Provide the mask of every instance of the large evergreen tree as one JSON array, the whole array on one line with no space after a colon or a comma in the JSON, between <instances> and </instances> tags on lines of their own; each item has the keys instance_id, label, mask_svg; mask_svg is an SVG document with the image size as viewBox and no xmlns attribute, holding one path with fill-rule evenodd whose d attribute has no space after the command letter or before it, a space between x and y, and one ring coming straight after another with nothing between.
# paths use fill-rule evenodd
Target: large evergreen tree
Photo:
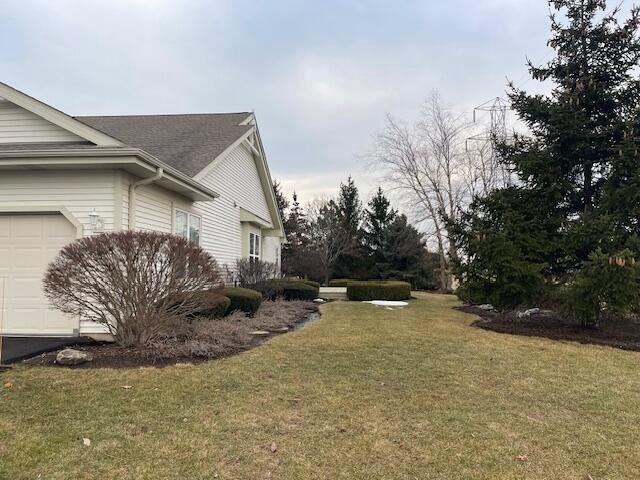
<instances>
[{"instance_id":1,"label":"large evergreen tree","mask_svg":"<svg viewBox=\"0 0 640 480\"><path fill-rule=\"evenodd\" d=\"M346 243L344 251L334 263L332 273L333 277L348 278L362 278L367 276L368 268L368 259L364 245L363 230L362 231L363 209L358 190L353 179L350 175L345 183L341 183L338 198L336 202L337 214L339 215L342 231L342 237Z\"/></svg>"},{"instance_id":2,"label":"large evergreen tree","mask_svg":"<svg viewBox=\"0 0 640 480\"><path fill-rule=\"evenodd\" d=\"M281 218L283 222L285 221L286 217L285 218L287 208L289 207L289 203L282 191L280 183L276 180L274 180L273 185L273 190L277 205Z\"/></svg>"},{"instance_id":3,"label":"large evergreen tree","mask_svg":"<svg viewBox=\"0 0 640 480\"><path fill-rule=\"evenodd\" d=\"M372 274L379 277L380 265L383 261L383 250L385 247L386 234L387 230L396 217L396 211L390 207L390 202L380 186L375 195L368 201L368 208L364 211L365 223L365 243L370 255L373 269Z\"/></svg>"},{"instance_id":4,"label":"large evergreen tree","mask_svg":"<svg viewBox=\"0 0 640 480\"><path fill-rule=\"evenodd\" d=\"M366 240L368 245L371 250L376 251L380 249L383 241L383 232L395 218L397 212L390 206L390 202L380 186L375 195L368 201L368 208L364 211L366 226Z\"/></svg>"},{"instance_id":5,"label":"large evergreen tree","mask_svg":"<svg viewBox=\"0 0 640 480\"><path fill-rule=\"evenodd\" d=\"M409 224L405 215L397 215L382 231L382 241L378 252L376 265L379 277L383 279L391 279L409 281L414 289L430 289L435 287L435 272L432 260L426 248L426 242L423 235L416 228Z\"/></svg>"},{"instance_id":6,"label":"large evergreen tree","mask_svg":"<svg viewBox=\"0 0 640 480\"><path fill-rule=\"evenodd\" d=\"M456 228L456 242L466 254L458 263L457 272L478 301L492 299L497 302L514 304L531 301L542 292L541 284L556 285L572 275L597 247L612 252L630 244L638 233L637 206L638 167L637 138L640 98L637 70L640 58L640 44L637 37L639 11L634 6L628 19L620 22L617 8L606 14L606 0L556 0L549 2L557 12L551 15L551 36L548 44L557 53L549 63L541 67L529 64L532 77L540 81L550 81L554 87L549 95L532 95L512 85L509 95L513 108L530 129L528 135L515 135L513 142L499 146L503 161L518 179L515 186L499 190L475 202Z\"/></svg>"}]
</instances>

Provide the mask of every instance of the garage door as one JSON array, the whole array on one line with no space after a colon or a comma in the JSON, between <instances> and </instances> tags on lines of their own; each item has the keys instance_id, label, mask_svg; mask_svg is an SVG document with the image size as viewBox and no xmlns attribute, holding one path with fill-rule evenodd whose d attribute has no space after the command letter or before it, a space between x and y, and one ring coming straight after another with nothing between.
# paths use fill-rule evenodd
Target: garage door
<instances>
[{"instance_id":1,"label":"garage door","mask_svg":"<svg viewBox=\"0 0 640 480\"><path fill-rule=\"evenodd\" d=\"M76 238L76 228L61 214L0 214L0 333L7 335L71 335L78 326L78 320L64 315L50 308L42 290L42 279L47 266L54 258L62 247Z\"/></svg>"}]
</instances>

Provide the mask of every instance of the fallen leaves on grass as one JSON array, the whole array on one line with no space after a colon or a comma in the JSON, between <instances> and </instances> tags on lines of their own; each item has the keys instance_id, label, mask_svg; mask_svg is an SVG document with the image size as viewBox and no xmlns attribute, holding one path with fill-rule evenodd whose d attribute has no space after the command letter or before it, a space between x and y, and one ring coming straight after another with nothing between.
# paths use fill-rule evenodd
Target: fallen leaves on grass
<instances>
[{"instance_id":1,"label":"fallen leaves on grass","mask_svg":"<svg viewBox=\"0 0 640 480\"><path fill-rule=\"evenodd\" d=\"M5 382L7 383L4 383L3 387L6 388L12 388L13 386L14 385L10 382Z\"/></svg>"},{"instance_id":2,"label":"fallen leaves on grass","mask_svg":"<svg viewBox=\"0 0 640 480\"><path fill-rule=\"evenodd\" d=\"M275 441L271 443L270 449L272 453L276 453L278 450L278 445Z\"/></svg>"},{"instance_id":3,"label":"fallen leaves on grass","mask_svg":"<svg viewBox=\"0 0 640 480\"><path fill-rule=\"evenodd\" d=\"M516 460L523 462L525 462L529 460L528 454L524 453L526 454L521 454L516 457Z\"/></svg>"}]
</instances>

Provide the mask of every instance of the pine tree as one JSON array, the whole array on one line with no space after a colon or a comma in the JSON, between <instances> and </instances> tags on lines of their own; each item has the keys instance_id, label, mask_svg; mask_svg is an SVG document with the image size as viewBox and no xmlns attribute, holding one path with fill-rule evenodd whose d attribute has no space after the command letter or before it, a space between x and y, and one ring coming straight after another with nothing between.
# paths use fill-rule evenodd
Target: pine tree
<instances>
[{"instance_id":1,"label":"pine tree","mask_svg":"<svg viewBox=\"0 0 640 480\"><path fill-rule=\"evenodd\" d=\"M498 145L503 161L518 179L516 186L500 189L475 202L454 228L455 243L465 254L456 263L456 273L464 282L463 289L472 301L489 301L505 305L531 302L543 295L546 288L569 280L597 248L614 251L638 241L639 168L637 155L640 105L640 85L636 78L640 57L640 43L637 38L640 16L638 8L633 7L628 20L620 21L618 8L606 14L606 0L555 0L550 2L556 11L551 17L551 38L547 44L556 51L556 57L542 67L528 63L533 79L552 82L554 87L549 95L532 95L512 85L509 95L513 108L529 128L529 135L515 135L512 143ZM558 13L563 14L566 20L558 20Z\"/></svg>"},{"instance_id":2,"label":"pine tree","mask_svg":"<svg viewBox=\"0 0 640 480\"><path fill-rule=\"evenodd\" d=\"M362 216L362 204L359 198L359 192L352 177L348 176L347 183L341 183L337 204L338 206L338 211L342 218L343 227L348 234L357 242L360 231Z\"/></svg>"},{"instance_id":3,"label":"pine tree","mask_svg":"<svg viewBox=\"0 0 640 480\"><path fill-rule=\"evenodd\" d=\"M368 201L368 209L365 210L366 230L366 235L368 246L374 251L380 249L382 242L383 232L394 219L396 215L396 211L390 207L390 202L385 195L381 187L379 187L375 195Z\"/></svg>"},{"instance_id":4,"label":"pine tree","mask_svg":"<svg viewBox=\"0 0 640 480\"><path fill-rule=\"evenodd\" d=\"M304 212L298 200L297 194L294 190L292 197L292 201L290 210L285 222L285 231L287 232L288 248L296 248L305 246L307 238L306 217Z\"/></svg>"},{"instance_id":5,"label":"pine tree","mask_svg":"<svg viewBox=\"0 0 640 480\"><path fill-rule=\"evenodd\" d=\"M276 180L274 180L273 185L273 190L276 201L277 206L282 220L284 222L286 218L285 214L288 207L289 207L289 203L282 191L280 183Z\"/></svg>"},{"instance_id":6,"label":"pine tree","mask_svg":"<svg viewBox=\"0 0 640 480\"><path fill-rule=\"evenodd\" d=\"M409 281L414 289L430 289L435 287L435 273L432 261L426 248L426 242L423 235L416 228L409 224L406 215L396 215L391 222L386 225L382 231L380 248L377 253L378 261L376 265L381 278Z\"/></svg>"},{"instance_id":7,"label":"pine tree","mask_svg":"<svg viewBox=\"0 0 640 480\"><path fill-rule=\"evenodd\" d=\"M512 86L509 96L515 111L531 130L532 137L516 136L514 145L505 145L502 150L506 163L522 182L523 188L536 191L553 200L551 213L558 217L564 226L560 233L562 246L558 251L560 258L551 259L554 271L559 272L578 267L598 245L612 226L603 215L608 213L601 208L612 174L619 172L626 158L636 155L636 141L623 141L632 138L639 111L640 89L635 72L640 60L640 44L636 35L640 19L638 8L633 8L629 19L620 24L618 8L605 14L606 0L557 0L552 2L555 9L566 14L566 22L559 21L556 14L551 15L551 38L548 43L557 53L547 65L540 67L529 64L532 77L540 81L551 81L555 86L549 96L531 95ZM609 203L609 208L617 209L617 205Z\"/></svg>"},{"instance_id":8,"label":"pine tree","mask_svg":"<svg viewBox=\"0 0 640 480\"><path fill-rule=\"evenodd\" d=\"M353 179L350 175L345 183L341 183L336 206L341 223L342 232L341 236L345 242L344 251L334 263L332 276L342 278L361 278L367 276L369 266L367 253L364 247L362 224L363 212L358 190Z\"/></svg>"}]
</instances>

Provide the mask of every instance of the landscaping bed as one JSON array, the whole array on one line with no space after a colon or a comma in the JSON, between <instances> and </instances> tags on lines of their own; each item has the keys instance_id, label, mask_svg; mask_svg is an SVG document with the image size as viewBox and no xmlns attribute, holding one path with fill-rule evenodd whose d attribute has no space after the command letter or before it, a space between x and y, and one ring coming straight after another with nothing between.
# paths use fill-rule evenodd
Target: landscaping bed
<instances>
[{"instance_id":1,"label":"landscaping bed","mask_svg":"<svg viewBox=\"0 0 640 480\"><path fill-rule=\"evenodd\" d=\"M518 318L516 311L502 312L484 310L475 306L463 306L458 310L480 316L480 320L473 322L472 326L500 333L572 341L585 344L603 345L625 350L640 351L640 325L626 322L608 325L601 328L586 327L570 321L563 317L558 312L546 311L523 318Z\"/></svg>"},{"instance_id":2,"label":"landscaping bed","mask_svg":"<svg viewBox=\"0 0 640 480\"><path fill-rule=\"evenodd\" d=\"M237 311L221 319L196 319L190 322L183 322L175 326L172 335L156 340L152 344L141 347L124 347L109 343L97 343L93 345L79 345L78 349L91 355L94 360L69 368L128 368L146 366L164 366L179 363L195 363L228 356L244 351L259 345L275 335L286 333L286 328L292 329L304 323L317 314L318 306L312 302L275 300L263 302L255 315L249 316L241 311ZM55 364L56 352L50 352L25 360L23 364L50 366ZM271 334L260 336L251 334L255 331L265 331Z\"/></svg>"}]
</instances>

